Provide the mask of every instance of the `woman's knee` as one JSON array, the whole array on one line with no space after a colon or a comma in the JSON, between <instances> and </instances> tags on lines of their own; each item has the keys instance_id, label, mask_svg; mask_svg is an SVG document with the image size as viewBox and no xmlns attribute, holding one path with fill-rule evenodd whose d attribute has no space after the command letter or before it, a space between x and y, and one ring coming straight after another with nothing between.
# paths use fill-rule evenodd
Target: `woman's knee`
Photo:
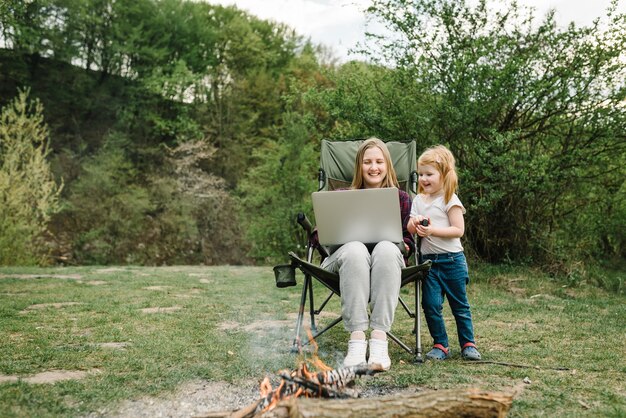
<instances>
[{"instance_id":1,"label":"woman's knee","mask_svg":"<svg viewBox=\"0 0 626 418\"><path fill-rule=\"evenodd\" d=\"M363 243L357 241L353 241L345 244L341 247L342 253L342 258L347 259L364 259L369 260L370 256L369 252L367 248Z\"/></svg>"},{"instance_id":2,"label":"woman's knee","mask_svg":"<svg viewBox=\"0 0 626 418\"><path fill-rule=\"evenodd\" d=\"M394 255L401 252L397 245L392 242L388 241L382 241L377 243L372 252L372 254L390 255Z\"/></svg>"},{"instance_id":3,"label":"woman's knee","mask_svg":"<svg viewBox=\"0 0 626 418\"><path fill-rule=\"evenodd\" d=\"M372 259L393 260L397 261L399 265L403 265L404 262L402 254L399 247L396 244L389 241L381 241L376 245L372 251Z\"/></svg>"}]
</instances>

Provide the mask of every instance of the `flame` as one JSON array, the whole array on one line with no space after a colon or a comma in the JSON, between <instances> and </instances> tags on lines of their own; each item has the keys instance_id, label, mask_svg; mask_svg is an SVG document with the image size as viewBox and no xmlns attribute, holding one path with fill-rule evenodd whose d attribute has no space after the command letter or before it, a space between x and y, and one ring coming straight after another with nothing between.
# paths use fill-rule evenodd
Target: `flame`
<instances>
[{"instance_id":1,"label":"flame","mask_svg":"<svg viewBox=\"0 0 626 418\"><path fill-rule=\"evenodd\" d=\"M263 398L269 395L270 392L272 392L272 386L270 381L268 377L265 377L261 383L260 386L260 396Z\"/></svg>"},{"instance_id":2,"label":"flame","mask_svg":"<svg viewBox=\"0 0 626 418\"><path fill-rule=\"evenodd\" d=\"M312 358L303 360L296 369L290 372L285 370L285 375L289 375L293 378L303 378L320 386L317 396L321 396L322 386L318 378L318 372L309 370L307 363L311 365L312 370L318 370L323 373L334 369L326 364L319 358L318 353L319 348L315 340L309 327L305 327L307 333L309 338L309 341L313 348ZM275 408L280 401L290 398L296 398L300 396L313 396L302 387L298 387L296 391L291 393L293 386L288 384L285 380L281 380L281 383L274 389L268 377L265 377L260 384L260 392L261 398L266 400L266 404L261 413L263 413Z\"/></svg>"},{"instance_id":3,"label":"flame","mask_svg":"<svg viewBox=\"0 0 626 418\"><path fill-rule=\"evenodd\" d=\"M321 371L328 371L333 369L324 363L319 357L317 353L319 348L315 340L309 327L305 327L310 342L314 349L312 357L308 362L315 368Z\"/></svg>"},{"instance_id":4,"label":"flame","mask_svg":"<svg viewBox=\"0 0 626 418\"><path fill-rule=\"evenodd\" d=\"M279 401L280 401L285 397L283 396L282 396L281 392L285 385L285 381L281 381L281 382L275 391L271 391L267 394L264 396L270 396L271 393L271 399L268 405L264 408L262 412L266 412L274 408L275 408ZM271 389L271 384L269 386ZM269 384L269 380L268 378L268 382Z\"/></svg>"}]
</instances>

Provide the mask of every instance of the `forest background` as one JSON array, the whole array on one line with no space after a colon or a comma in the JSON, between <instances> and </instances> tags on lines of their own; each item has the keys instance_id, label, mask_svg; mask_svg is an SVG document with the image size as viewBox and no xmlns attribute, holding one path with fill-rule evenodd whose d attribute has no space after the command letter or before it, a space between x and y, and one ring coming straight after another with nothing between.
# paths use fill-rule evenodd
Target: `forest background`
<instances>
[{"instance_id":1,"label":"forest background","mask_svg":"<svg viewBox=\"0 0 626 418\"><path fill-rule=\"evenodd\" d=\"M370 36L360 52L369 59L338 64L328 51L279 23L261 20L235 8L181 0L1 0L0 13L0 265L63 264L73 265L104 264L170 265L177 264L268 264L284 261L288 250L304 251L305 235L295 221L298 211L311 215L310 193L316 189L320 139L342 140L373 136L396 141L416 140L418 151L442 142L457 156L461 199L467 207L465 247L472 259L480 262L530 264L573 282L589 280L623 293L626 245L626 15L616 13L617 0L591 26L558 28L552 14L540 18L515 2L490 0L475 2L436 0L376 0L367 11L369 18L381 21L390 32L386 37Z\"/></svg>"}]
</instances>

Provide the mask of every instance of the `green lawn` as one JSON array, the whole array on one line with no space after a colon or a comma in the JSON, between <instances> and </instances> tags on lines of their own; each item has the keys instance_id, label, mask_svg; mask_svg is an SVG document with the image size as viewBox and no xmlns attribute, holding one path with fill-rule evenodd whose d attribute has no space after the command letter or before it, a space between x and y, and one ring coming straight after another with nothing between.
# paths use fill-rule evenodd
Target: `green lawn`
<instances>
[{"instance_id":1,"label":"green lawn","mask_svg":"<svg viewBox=\"0 0 626 418\"><path fill-rule=\"evenodd\" d=\"M298 359L289 353L301 285L301 274L296 288L276 289L271 267L145 267L0 268L0 416L81 416L105 406L114 406L126 399L161 395L172 391L185 382L199 379L237 383L258 380L283 368L293 368ZM455 343L450 361L413 365L410 356L394 345L391 350L393 364L391 371L358 383L363 387L443 389L473 387L494 391L523 386L508 416L517 417L626 416L626 363L625 359L626 297L589 286L570 288L530 269L478 267L473 271L469 292L477 341L485 360L528 366L524 367L496 364L471 364L461 361ZM330 365L338 367L348 336L340 325L319 339L319 356ZM30 383L29 379L45 371L83 372L84 377L50 384ZM411 322L399 308L394 330L410 341ZM450 342L456 342L456 331L448 311ZM430 342L425 325L422 330L425 352ZM402 289L405 297L411 301L411 289ZM336 311L338 305L335 297L328 308ZM326 293L320 287L318 297Z\"/></svg>"}]
</instances>

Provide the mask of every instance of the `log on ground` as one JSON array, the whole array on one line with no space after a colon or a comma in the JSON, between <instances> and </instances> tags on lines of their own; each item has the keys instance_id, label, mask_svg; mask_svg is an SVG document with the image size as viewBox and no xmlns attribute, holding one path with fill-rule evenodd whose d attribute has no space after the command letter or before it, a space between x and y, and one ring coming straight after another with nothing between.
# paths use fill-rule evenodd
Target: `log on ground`
<instances>
[{"instance_id":1,"label":"log on ground","mask_svg":"<svg viewBox=\"0 0 626 418\"><path fill-rule=\"evenodd\" d=\"M495 417L502 418L506 416L513 402L514 392L491 392L470 389L466 390L446 390L423 392L407 395L406 394L373 398L364 398L344 400L334 400L315 398L293 398L282 401L272 410L260 415L264 418L306 417L350 417L361 418L374 417L378 418L393 417L481 417Z\"/></svg>"}]
</instances>

